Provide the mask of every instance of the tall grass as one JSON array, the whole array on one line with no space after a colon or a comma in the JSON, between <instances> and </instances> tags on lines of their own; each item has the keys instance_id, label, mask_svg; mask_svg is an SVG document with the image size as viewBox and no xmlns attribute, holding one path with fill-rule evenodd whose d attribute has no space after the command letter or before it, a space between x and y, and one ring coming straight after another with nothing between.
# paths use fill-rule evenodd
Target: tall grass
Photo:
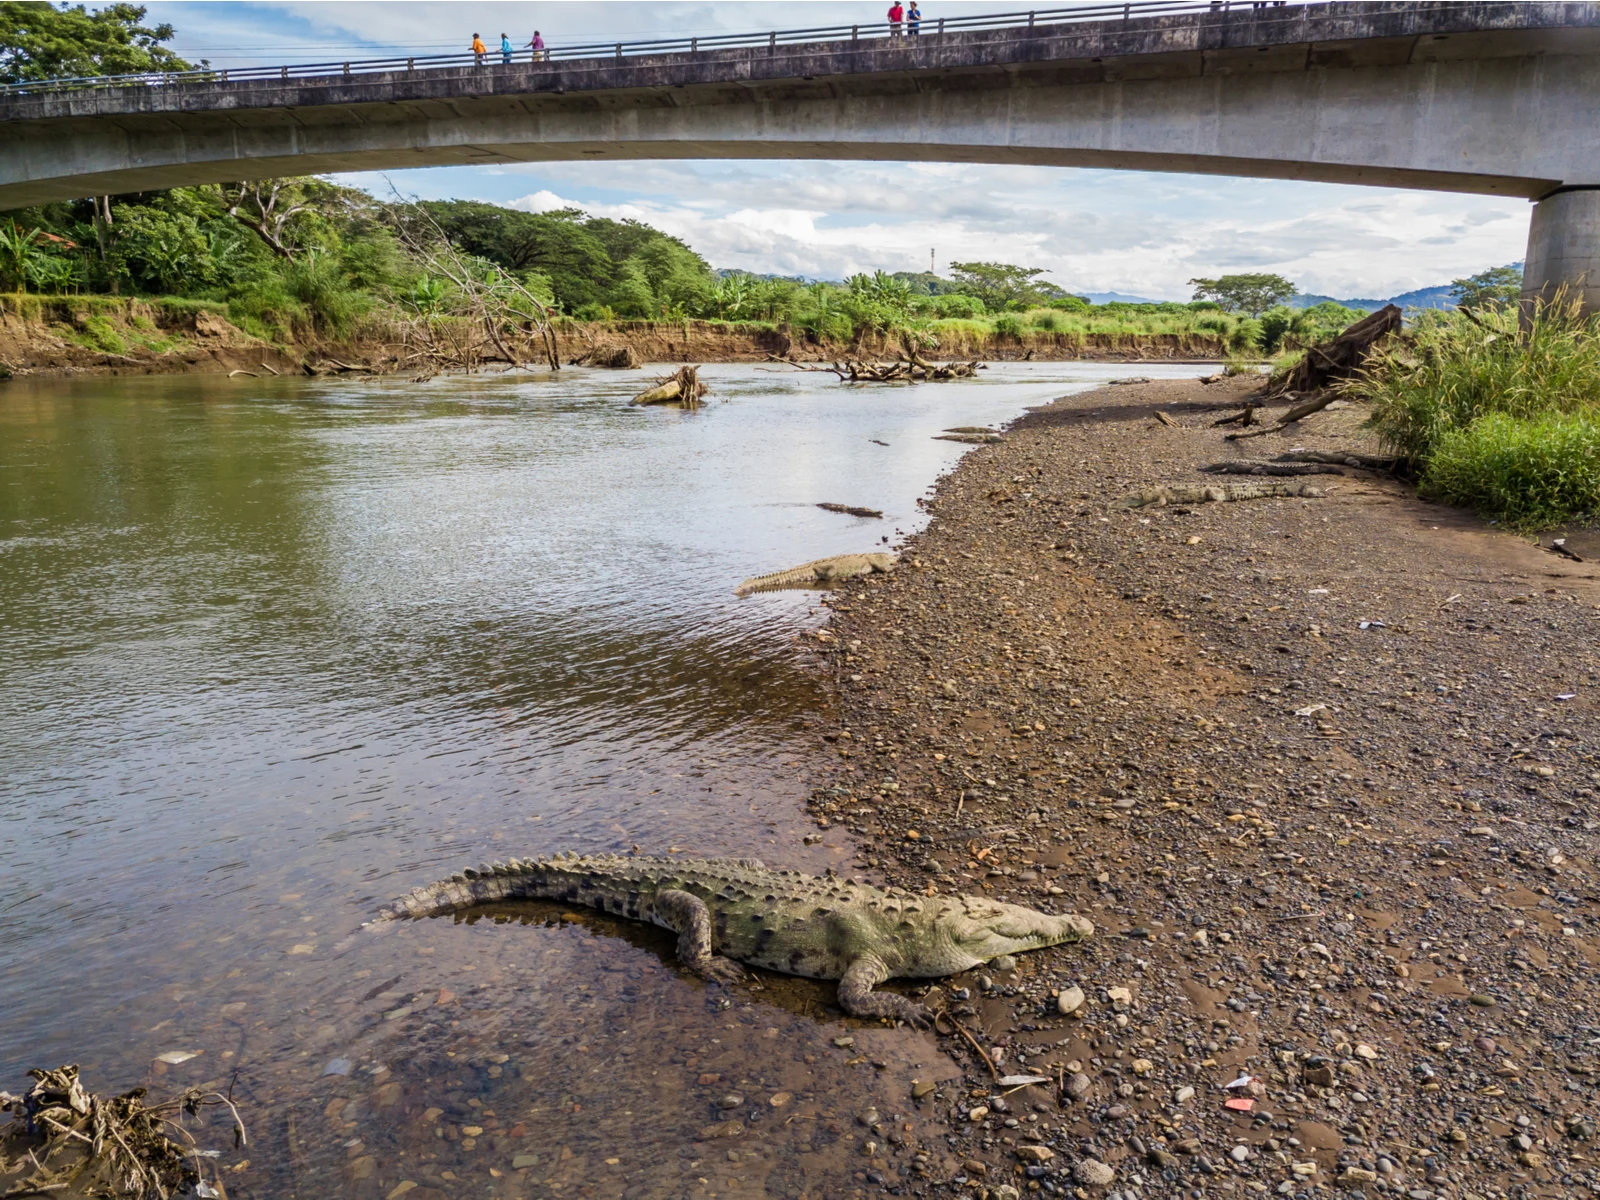
<instances>
[{"instance_id":1,"label":"tall grass","mask_svg":"<svg viewBox=\"0 0 1600 1200\"><path fill-rule=\"evenodd\" d=\"M1600 441L1600 316L1585 318L1573 302L1561 296L1540 306L1523 328L1516 308L1480 309L1471 316L1458 312L1425 313L1408 340L1381 353L1349 390L1372 404L1372 424L1388 446L1418 467L1422 492L1531 528L1600 510L1600 468L1595 457Z\"/></svg>"}]
</instances>

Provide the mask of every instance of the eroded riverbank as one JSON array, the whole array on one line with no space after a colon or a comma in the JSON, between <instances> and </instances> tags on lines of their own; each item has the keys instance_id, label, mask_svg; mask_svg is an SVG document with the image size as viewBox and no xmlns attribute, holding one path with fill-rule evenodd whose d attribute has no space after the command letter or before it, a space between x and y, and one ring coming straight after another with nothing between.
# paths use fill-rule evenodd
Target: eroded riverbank
<instances>
[{"instance_id":1,"label":"eroded riverbank","mask_svg":"<svg viewBox=\"0 0 1600 1200\"><path fill-rule=\"evenodd\" d=\"M937 1127L928 1174L999 1197L1032 1190L1132 1196L1311 1194L1316 1187L1412 1197L1587 1196L1600 1182L1594 1161L1596 894L1596 632L1600 594L1593 566L1565 561L1364 471L1322 479L1328 497L1118 510L1119 496L1158 484L1208 482L1197 465L1240 455L1208 424L1244 384L1158 383L1069 396L1020 420L1003 444L978 448L938 485L930 528L909 541L903 569L840 589L821 645L841 695L839 722L820 741L836 762L812 802L821 826L847 829L864 849L857 868L914 890L972 890L1091 916L1102 930L1092 943L1024 956L1015 971L976 972L949 982L972 993L958 1009L1010 1070L1049 1076L1053 1083L1003 1093L964 1043L965 1074L924 1100L923 1118ZM1370 449L1349 409L1240 447L1260 459L1293 447ZM1071 1018L1060 1014L1056 993L1078 986L1087 999Z\"/></svg>"}]
</instances>

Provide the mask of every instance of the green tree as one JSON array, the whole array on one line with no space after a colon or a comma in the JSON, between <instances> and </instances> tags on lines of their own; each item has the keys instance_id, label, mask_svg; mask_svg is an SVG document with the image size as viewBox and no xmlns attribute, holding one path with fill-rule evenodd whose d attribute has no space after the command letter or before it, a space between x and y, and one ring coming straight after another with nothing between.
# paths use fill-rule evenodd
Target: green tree
<instances>
[{"instance_id":1,"label":"green tree","mask_svg":"<svg viewBox=\"0 0 1600 1200\"><path fill-rule=\"evenodd\" d=\"M1253 317L1293 296L1297 289L1293 282L1279 275L1264 273L1224 275L1214 279L1196 278L1188 281L1195 290L1193 300L1214 300L1227 311L1247 314Z\"/></svg>"},{"instance_id":2,"label":"green tree","mask_svg":"<svg viewBox=\"0 0 1600 1200\"><path fill-rule=\"evenodd\" d=\"M30 273L30 266L36 253L35 244L40 232L37 227L25 231L13 221L0 227L0 283L25 289Z\"/></svg>"},{"instance_id":3,"label":"green tree","mask_svg":"<svg viewBox=\"0 0 1600 1200\"><path fill-rule=\"evenodd\" d=\"M623 263L612 286L606 293L605 302L620 316L626 318L645 318L655 315L655 297L642 266L637 260L629 259Z\"/></svg>"},{"instance_id":4,"label":"green tree","mask_svg":"<svg viewBox=\"0 0 1600 1200\"><path fill-rule=\"evenodd\" d=\"M192 69L191 65L162 44L176 35L172 25L164 23L151 27L144 26L146 7L128 3L114 3L90 12L83 4L58 7L43 0L0 0L0 84L60 77L168 72Z\"/></svg>"},{"instance_id":5,"label":"green tree","mask_svg":"<svg viewBox=\"0 0 1600 1200\"><path fill-rule=\"evenodd\" d=\"M1060 290L1037 279L1045 270L1041 268L1029 268L993 262L951 263L951 270L964 293L979 297L990 311L997 312L1010 308L1023 308L1041 304Z\"/></svg>"},{"instance_id":6,"label":"green tree","mask_svg":"<svg viewBox=\"0 0 1600 1200\"><path fill-rule=\"evenodd\" d=\"M1517 266L1503 266L1489 269L1471 276L1453 280L1451 286L1458 306L1469 311L1493 305L1517 304L1520 300L1523 271Z\"/></svg>"}]
</instances>

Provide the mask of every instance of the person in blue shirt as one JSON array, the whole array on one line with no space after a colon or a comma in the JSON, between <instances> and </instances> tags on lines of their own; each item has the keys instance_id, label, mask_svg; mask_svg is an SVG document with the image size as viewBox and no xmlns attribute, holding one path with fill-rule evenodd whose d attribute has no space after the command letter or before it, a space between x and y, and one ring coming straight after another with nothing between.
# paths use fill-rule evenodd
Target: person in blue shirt
<instances>
[{"instance_id":1,"label":"person in blue shirt","mask_svg":"<svg viewBox=\"0 0 1600 1200\"><path fill-rule=\"evenodd\" d=\"M513 48L507 35L503 32L501 36L501 50L503 63L508 64L512 63Z\"/></svg>"},{"instance_id":2,"label":"person in blue shirt","mask_svg":"<svg viewBox=\"0 0 1600 1200\"><path fill-rule=\"evenodd\" d=\"M920 33L920 11L916 0L912 0L905 14L908 35L916 36Z\"/></svg>"}]
</instances>

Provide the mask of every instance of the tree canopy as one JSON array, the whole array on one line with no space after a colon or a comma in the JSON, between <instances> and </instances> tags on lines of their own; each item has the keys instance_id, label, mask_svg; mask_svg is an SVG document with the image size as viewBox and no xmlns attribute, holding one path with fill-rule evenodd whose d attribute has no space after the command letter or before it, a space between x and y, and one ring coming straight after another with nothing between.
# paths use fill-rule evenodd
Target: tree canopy
<instances>
[{"instance_id":1,"label":"tree canopy","mask_svg":"<svg viewBox=\"0 0 1600 1200\"><path fill-rule=\"evenodd\" d=\"M1520 267L1508 265L1489 269L1471 276L1453 280L1451 286L1457 303L1460 307L1471 310L1493 305L1516 304L1520 299L1523 272Z\"/></svg>"},{"instance_id":2,"label":"tree canopy","mask_svg":"<svg viewBox=\"0 0 1600 1200\"><path fill-rule=\"evenodd\" d=\"M43 0L0 0L0 83L15 83L59 77L181 71L192 67L164 44L176 34L171 24L145 26L146 7L129 3L114 3L92 11L81 4L56 6Z\"/></svg>"},{"instance_id":3,"label":"tree canopy","mask_svg":"<svg viewBox=\"0 0 1600 1200\"><path fill-rule=\"evenodd\" d=\"M1293 296L1297 289L1293 282L1277 274L1258 273L1224 275L1217 278L1197 278L1189 280L1194 300L1213 300L1228 312L1243 312L1253 317Z\"/></svg>"},{"instance_id":4,"label":"tree canopy","mask_svg":"<svg viewBox=\"0 0 1600 1200\"><path fill-rule=\"evenodd\" d=\"M981 299L989 310L998 312L1013 307L1024 307L1041 304L1054 296L1062 294L1062 290L1036 278L1045 273L1043 268L1030 268L994 262L951 263L950 268L962 292Z\"/></svg>"}]
</instances>

